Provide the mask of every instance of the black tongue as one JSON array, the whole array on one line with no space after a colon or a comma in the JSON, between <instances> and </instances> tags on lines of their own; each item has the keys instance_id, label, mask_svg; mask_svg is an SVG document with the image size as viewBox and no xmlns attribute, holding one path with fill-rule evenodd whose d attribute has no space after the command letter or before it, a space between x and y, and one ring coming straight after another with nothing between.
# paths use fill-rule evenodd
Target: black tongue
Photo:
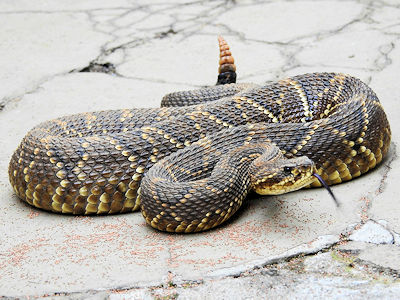
<instances>
[{"instance_id":1,"label":"black tongue","mask_svg":"<svg viewBox=\"0 0 400 300\"><path fill-rule=\"evenodd\" d=\"M339 201L337 199L333 193L329 186L321 177L321 176L315 173L312 175L317 178L321 184L325 187L333 199L337 207L341 206L340 205Z\"/></svg>"}]
</instances>

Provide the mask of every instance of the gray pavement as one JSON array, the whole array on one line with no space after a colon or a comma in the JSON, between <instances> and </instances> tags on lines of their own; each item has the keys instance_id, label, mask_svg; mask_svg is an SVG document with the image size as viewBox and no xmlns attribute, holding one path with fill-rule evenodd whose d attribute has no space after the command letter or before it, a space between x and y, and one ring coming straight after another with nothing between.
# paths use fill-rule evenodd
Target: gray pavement
<instances>
[{"instance_id":1,"label":"gray pavement","mask_svg":"<svg viewBox=\"0 0 400 300\"><path fill-rule=\"evenodd\" d=\"M371 298L396 299L400 298L400 212L398 187L400 163L396 147L400 138L400 91L398 87L400 64L400 5L397 0L319 1L136 1L121 0L31 1L18 0L0 2L0 159L0 297L67 299L175 299L344 298L360 299ZM324 189L312 189L274 197L252 197L231 222L212 231L191 235L173 235L157 232L147 226L140 213L98 217L77 217L52 214L29 207L16 198L8 181L7 169L10 156L28 130L39 122L76 112L133 107L158 107L162 96L168 92L215 84L218 60L216 35L222 35L229 41L238 69L238 81L261 83L307 72L328 71L349 73L370 84L381 100L391 123L393 137L389 155L379 168L356 180L332 188L342 204L338 210Z\"/></svg>"}]
</instances>

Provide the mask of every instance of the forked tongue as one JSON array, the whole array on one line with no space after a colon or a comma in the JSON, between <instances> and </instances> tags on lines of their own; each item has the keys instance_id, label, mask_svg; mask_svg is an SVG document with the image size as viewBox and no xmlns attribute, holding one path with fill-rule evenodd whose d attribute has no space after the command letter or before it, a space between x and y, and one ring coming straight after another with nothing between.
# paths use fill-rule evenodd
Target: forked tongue
<instances>
[{"instance_id":1,"label":"forked tongue","mask_svg":"<svg viewBox=\"0 0 400 300\"><path fill-rule=\"evenodd\" d=\"M341 206L340 205L339 201L337 199L330 188L328 184L323 180L321 176L315 173L313 173L313 176L317 178L321 184L325 187L333 199L337 207Z\"/></svg>"}]
</instances>

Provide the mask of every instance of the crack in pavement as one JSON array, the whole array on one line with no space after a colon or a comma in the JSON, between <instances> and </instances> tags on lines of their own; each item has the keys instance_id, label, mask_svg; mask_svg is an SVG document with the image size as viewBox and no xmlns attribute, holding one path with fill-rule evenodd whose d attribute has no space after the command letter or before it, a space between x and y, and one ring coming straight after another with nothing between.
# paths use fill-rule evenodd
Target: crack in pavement
<instances>
[{"instance_id":1,"label":"crack in pavement","mask_svg":"<svg viewBox=\"0 0 400 300\"><path fill-rule=\"evenodd\" d=\"M319 31L295 37L284 42L278 40L274 41L247 38L245 33L237 31L226 24L222 24L216 20L224 14L229 13L233 8L238 9L245 7L270 4L274 1L263 2L251 1L244 3L233 1L223 1L219 0L205 6L203 1L190 1L182 3L156 3L143 5L121 6L88 9L64 10L32 10L0 12L4 14L18 13L33 14L46 13L50 14L63 13L83 13L87 15L88 21L92 23L93 30L109 35L111 38L102 45L100 54L87 65L72 70L90 69L91 65L113 64L115 71L107 70L103 72L123 77L127 76L118 72L118 67L126 61L126 51L148 43L155 39L167 38L173 35L180 35L183 40L195 34L216 34L204 32L203 28L205 24L212 27L217 27L221 31L229 36L235 36L244 42L255 42L273 46L278 48L284 60L281 67L265 73L270 78L280 78L293 69L304 67L318 67L318 63L310 65L302 63L296 56L303 51L307 44L306 40L319 41L350 29L354 25L360 23L371 23L371 17L377 8L391 5L383 1L376 2L372 1L357 1L363 8L359 15L334 29ZM117 31L146 21L155 16L168 16L173 19L161 26L155 27L147 27L120 35ZM373 61L378 71L390 64L389 54L394 47L394 42L391 42L392 47L389 51L385 50L385 45L381 46L379 51L382 57L378 57ZM130 22L118 23L119 20L141 11L143 16ZM122 50L122 57L119 62L110 61L108 57L118 50ZM180 9L186 9L195 7L201 9L194 14L189 11L180 13ZM108 30L102 30L97 27L104 24L108 26ZM322 67L338 67L338 65L319 64ZM8 101L2 100L0 106L4 108ZM250 74L243 78L250 78L254 75ZM372 71L372 68L365 68L365 71ZM118 42L128 37L128 41ZM102 16L111 16L104 20Z\"/></svg>"},{"instance_id":2,"label":"crack in pavement","mask_svg":"<svg viewBox=\"0 0 400 300\"><path fill-rule=\"evenodd\" d=\"M385 1L363 1L340 1L341 5L358 3L359 7L354 7L355 14L346 19L339 19L327 27L308 30L287 38L269 38L268 34L252 36L249 31L234 28L236 23L240 25L240 20L233 23L222 21L221 16L230 17L232 12L252 6L271 5L277 1L212 1L188 1L181 3L155 3L151 4L77 10L39 11L0 12L3 17L9 14L84 14L92 32L101 33L105 36L81 66L65 68L72 71L51 75L33 84L34 88L9 99L5 96L0 103L0 111L13 102L17 102L29 93L36 93L47 82L58 76L66 76L71 72L99 72L127 79L138 80L154 83L181 86L201 87L201 84L191 82L185 77L177 78L165 76L165 73L157 73L153 76L145 73L130 73L122 68L134 59L140 59L134 49L139 52L141 47L161 50L155 55L164 56L162 45L166 42L177 43L188 41L193 37L211 37L220 33L249 45L248 54L257 62L265 57L260 57L258 52L252 53L252 47L272 51L271 66L268 70L254 68L243 73L242 79L248 79L265 77L265 80L280 78L297 69L313 69L317 70L327 68L358 71L373 74L365 75L367 83L378 73L393 65L396 58L394 54L400 35L396 30L399 21L380 20L377 16L381 7L400 8ZM312 257L323 251L332 251L341 243L347 240L347 235L331 236L327 243L320 243L310 250L309 245L305 244L274 256L269 256L258 249L253 250L262 259L223 269L218 265L217 271L208 273L208 280L231 278L238 278L267 266L274 266L296 259L300 256ZM311 57L319 50L318 46L332 37L341 37L345 34L356 32L361 29L371 33L377 33L383 40L377 40L369 55L359 63L343 60L318 62ZM205 283L204 279L194 280L181 280L179 272L169 267L172 278L166 279L161 283L132 284L127 287L119 287L70 293L66 292L53 293L52 296L78 297L85 295L107 296L109 292L118 292L144 288L151 289L151 295L156 296L159 288L175 290L186 285L200 285ZM377 187L373 186L365 196L369 199L361 209L365 209L360 225L371 219L370 210L372 201L385 190L387 184L386 180L392 166L393 161L397 159L396 143L392 142L392 153L377 172L384 172ZM187 255L182 251L174 251L171 245L167 244L165 261L189 264L179 256ZM307 220L303 215L291 215L290 221L298 223ZM291 6L308 1L288 1L280 1ZM301 236L295 232L301 238L309 240L311 234ZM230 232L224 238L230 237L238 232ZM32 280L26 284L37 285ZM307 228L313 234L318 231ZM308 52L308 57L299 55ZM245 231L245 226L236 228ZM317 3L324 3L324 1L311 1ZM277 28L270 28L272 33ZM292 235L288 238L297 240ZM269 225L260 221L263 226Z\"/></svg>"}]
</instances>

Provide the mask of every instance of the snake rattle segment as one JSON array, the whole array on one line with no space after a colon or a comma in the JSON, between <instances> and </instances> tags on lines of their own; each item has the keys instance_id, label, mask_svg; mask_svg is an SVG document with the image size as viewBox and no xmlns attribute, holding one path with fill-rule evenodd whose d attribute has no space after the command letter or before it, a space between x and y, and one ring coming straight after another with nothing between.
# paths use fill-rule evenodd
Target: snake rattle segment
<instances>
[{"instance_id":1,"label":"snake rattle segment","mask_svg":"<svg viewBox=\"0 0 400 300\"><path fill-rule=\"evenodd\" d=\"M328 73L315 73L301 75L260 86L253 84L235 84L236 69L228 44L220 37L220 62L218 84L213 87L169 94L162 99L162 108L112 110L78 114L59 118L39 124L26 135L12 157L9 166L9 178L16 195L31 205L49 211L72 214L109 214L135 211L140 209L148 224L160 230L174 232L196 232L215 227L230 218L239 208L250 190L263 194L281 194L308 186L321 186L321 182L331 185L350 180L370 170L380 163L388 151L391 135L389 124L382 106L374 92L360 80L344 74Z\"/></svg>"}]
</instances>

